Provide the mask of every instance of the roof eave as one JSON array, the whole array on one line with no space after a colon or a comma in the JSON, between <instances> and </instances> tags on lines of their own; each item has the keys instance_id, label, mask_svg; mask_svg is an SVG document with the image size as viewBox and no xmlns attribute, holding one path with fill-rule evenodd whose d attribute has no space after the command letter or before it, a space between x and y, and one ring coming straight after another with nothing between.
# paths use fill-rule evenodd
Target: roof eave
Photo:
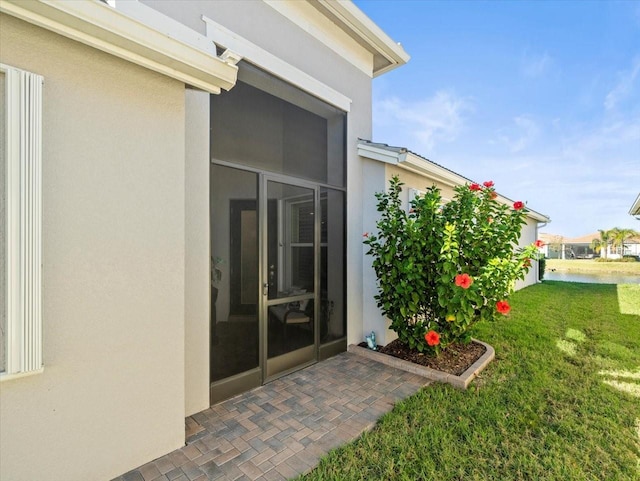
<instances>
[{"instance_id":1,"label":"roof eave","mask_svg":"<svg viewBox=\"0 0 640 481\"><path fill-rule=\"evenodd\" d=\"M424 176L451 187L473 182L473 181L450 170L436 164L404 148L393 148L371 145L363 140L358 143L358 155L363 157L388 163ZM552 221L549 217L527 207L528 216L538 222L544 223ZM497 200L504 204L512 204L514 201L499 194Z\"/></svg>"},{"instance_id":2,"label":"roof eave","mask_svg":"<svg viewBox=\"0 0 640 481\"><path fill-rule=\"evenodd\" d=\"M640 195L639 193L637 197L632 205L631 209L629 210L629 214L635 216L640 216Z\"/></svg>"},{"instance_id":3,"label":"roof eave","mask_svg":"<svg viewBox=\"0 0 640 481\"><path fill-rule=\"evenodd\" d=\"M44 0L25 2L14 0L0 0L0 11L131 62L211 93L217 94L223 89L228 90L234 86L237 78L237 67L231 62L227 62L217 56L215 46L203 36L186 28L177 22L138 2L118 2L116 8L99 1L67 2Z\"/></svg>"},{"instance_id":4,"label":"roof eave","mask_svg":"<svg viewBox=\"0 0 640 481\"><path fill-rule=\"evenodd\" d=\"M410 57L400 44L395 42L376 24L354 4L350 1L322 0L315 0L310 3L316 7L320 7L331 14L332 19L345 31L373 52L379 66L373 68L373 78L405 64L409 61Z\"/></svg>"},{"instance_id":5,"label":"roof eave","mask_svg":"<svg viewBox=\"0 0 640 481\"><path fill-rule=\"evenodd\" d=\"M472 180L433 163L409 151L400 159L400 162L412 167L412 170L422 172L437 181L453 187L467 183L473 183ZM527 207L528 216L539 222L550 222L550 218ZM497 200L504 204L512 204L514 201L504 196L498 194ZM401 163L398 167L402 167Z\"/></svg>"}]
</instances>

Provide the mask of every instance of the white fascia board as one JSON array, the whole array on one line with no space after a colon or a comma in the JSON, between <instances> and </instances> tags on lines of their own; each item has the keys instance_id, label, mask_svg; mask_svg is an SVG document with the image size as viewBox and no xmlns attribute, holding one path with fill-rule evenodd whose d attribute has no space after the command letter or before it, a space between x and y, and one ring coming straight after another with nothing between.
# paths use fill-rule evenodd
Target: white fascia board
<instances>
[{"instance_id":1,"label":"white fascia board","mask_svg":"<svg viewBox=\"0 0 640 481\"><path fill-rule=\"evenodd\" d=\"M412 168L412 170L426 177L428 177L451 187L459 185L463 185L469 181L469 180L452 172L449 170L421 158L410 152L406 152L400 160L400 167L406 166Z\"/></svg>"},{"instance_id":2,"label":"white fascia board","mask_svg":"<svg viewBox=\"0 0 640 481\"><path fill-rule=\"evenodd\" d=\"M631 209L629 210L629 214L635 216L639 216L640 214L640 193L632 205Z\"/></svg>"},{"instance_id":3,"label":"white fascia board","mask_svg":"<svg viewBox=\"0 0 640 481\"><path fill-rule=\"evenodd\" d=\"M99 1L76 1L42 0L25 2L16 0L0 0L0 11L139 65L216 95L223 89L228 90L234 86L237 78L237 67L218 58L214 46L209 46L206 38L152 9L136 1L116 1L116 8Z\"/></svg>"},{"instance_id":4,"label":"white fascia board","mask_svg":"<svg viewBox=\"0 0 640 481\"><path fill-rule=\"evenodd\" d=\"M391 151L387 149L377 147L370 145L358 143L358 155L362 157L383 162L394 165L398 165L399 161L400 153Z\"/></svg>"},{"instance_id":5,"label":"white fascia board","mask_svg":"<svg viewBox=\"0 0 640 481\"><path fill-rule=\"evenodd\" d=\"M403 65L409 61L410 57L400 44L395 42L354 4L350 1L338 0L315 0L331 13L347 28L352 32L376 53L386 59L388 63L385 67L379 68L373 72L374 77L378 76L388 71Z\"/></svg>"},{"instance_id":6,"label":"white fascia board","mask_svg":"<svg viewBox=\"0 0 640 481\"><path fill-rule=\"evenodd\" d=\"M324 101L346 112L350 112L351 99L316 79L248 40L235 33L211 19L203 15L202 19L206 25L206 32L207 38L224 48L229 49L242 57L247 61L258 67Z\"/></svg>"},{"instance_id":7,"label":"white fascia board","mask_svg":"<svg viewBox=\"0 0 640 481\"><path fill-rule=\"evenodd\" d=\"M466 178L436 164L429 162L410 152L401 155L398 166L409 169L417 173L453 187L465 184L472 181ZM528 212L527 216L539 222L550 222L549 218L527 207ZM506 205L511 205L515 201L498 194L497 201Z\"/></svg>"},{"instance_id":8,"label":"white fascia board","mask_svg":"<svg viewBox=\"0 0 640 481\"><path fill-rule=\"evenodd\" d=\"M452 187L463 185L471 181L470 180L447 169L426 160L408 151L401 152L397 152L387 149L364 144L358 144L358 155L367 158L384 162L390 164L397 165L398 167L446 185ZM551 222L547 216L527 208L528 212L527 216L538 222ZM498 194L498 202L507 205L513 204L512 200Z\"/></svg>"},{"instance_id":9,"label":"white fascia board","mask_svg":"<svg viewBox=\"0 0 640 481\"><path fill-rule=\"evenodd\" d=\"M261 0L266 4L288 19L301 29L323 44L364 73L369 77L373 77L374 53L362 45L309 2L297 1Z\"/></svg>"},{"instance_id":10,"label":"white fascia board","mask_svg":"<svg viewBox=\"0 0 640 481\"><path fill-rule=\"evenodd\" d=\"M358 143L358 155L367 158L380 161L397 166L423 176L450 186L462 185L469 181L463 177L459 176L444 168L430 162L408 151L397 152L386 148L378 147L367 144Z\"/></svg>"}]
</instances>

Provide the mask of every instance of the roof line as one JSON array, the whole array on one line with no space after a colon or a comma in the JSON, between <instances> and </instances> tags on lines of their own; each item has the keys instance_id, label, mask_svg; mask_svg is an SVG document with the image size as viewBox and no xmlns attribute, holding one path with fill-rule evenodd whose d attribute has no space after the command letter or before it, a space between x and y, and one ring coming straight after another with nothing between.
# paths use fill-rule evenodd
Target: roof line
<instances>
[{"instance_id":1,"label":"roof line","mask_svg":"<svg viewBox=\"0 0 640 481\"><path fill-rule=\"evenodd\" d=\"M376 53L386 60L387 64L373 70L373 76L375 77L407 63L411 59L409 55L400 44L392 40L385 32L351 1L317 0L310 3L327 11L341 24L341 28L345 29Z\"/></svg>"},{"instance_id":2,"label":"roof line","mask_svg":"<svg viewBox=\"0 0 640 481\"><path fill-rule=\"evenodd\" d=\"M475 181L459 174L450 169L428 159L403 147L396 147L381 143L377 143L364 139L358 139L358 153L360 156L396 165L399 167L406 168L424 176L428 176L438 181L446 184L450 186L462 185L466 183L475 183ZM534 210L527 206L530 216L531 217L541 222L551 222L549 217ZM503 203L513 203L513 200L500 194L499 197Z\"/></svg>"},{"instance_id":3,"label":"roof line","mask_svg":"<svg viewBox=\"0 0 640 481\"><path fill-rule=\"evenodd\" d=\"M640 216L640 192L631 207L629 211L629 214L635 216Z\"/></svg>"},{"instance_id":4,"label":"roof line","mask_svg":"<svg viewBox=\"0 0 640 481\"><path fill-rule=\"evenodd\" d=\"M107 3L95 1L72 2L45 0L27 2L0 0L0 11L131 62L211 93L218 94L223 89L228 90L235 85L238 68L232 63L217 56L215 46L203 36L168 17L139 2L118 2L116 9Z\"/></svg>"}]
</instances>

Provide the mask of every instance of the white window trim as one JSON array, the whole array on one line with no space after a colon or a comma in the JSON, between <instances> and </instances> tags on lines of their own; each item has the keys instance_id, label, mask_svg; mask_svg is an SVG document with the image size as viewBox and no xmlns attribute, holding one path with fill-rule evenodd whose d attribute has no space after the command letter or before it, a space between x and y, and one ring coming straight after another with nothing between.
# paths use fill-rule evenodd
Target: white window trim
<instances>
[{"instance_id":1,"label":"white window trim","mask_svg":"<svg viewBox=\"0 0 640 481\"><path fill-rule=\"evenodd\" d=\"M42 95L43 77L0 63L0 69L5 75L5 90L2 94L6 100L5 136L6 156L6 255L7 305L6 360L5 371L0 374L0 381L37 373L43 371L42 348L42 246L41 238L42 196Z\"/></svg>"},{"instance_id":2,"label":"white window trim","mask_svg":"<svg viewBox=\"0 0 640 481\"><path fill-rule=\"evenodd\" d=\"M346 112L350 112L351 99L325 84L244 38L202 14L202 18L206 26L206 36L216 44L233 52L256 66L322 100Z\"/></svg>"}]
</instances>

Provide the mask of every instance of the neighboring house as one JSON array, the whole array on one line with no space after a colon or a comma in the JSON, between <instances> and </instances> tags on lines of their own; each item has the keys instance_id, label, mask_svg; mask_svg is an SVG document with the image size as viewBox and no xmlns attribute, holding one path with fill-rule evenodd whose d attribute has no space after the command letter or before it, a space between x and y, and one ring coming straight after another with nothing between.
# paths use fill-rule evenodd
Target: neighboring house
<instances>
[{"instance_id":1,"label":"neighboring house","mask_svg":"<svg viewBox=\"0 0 640 481\"><path fill-rule=\"evenodd\" d=\"M540 239L544 244L540 251L544 257L555 259L563 257L561 253L562 251L564 238L559 235L541 232L539 236Z\"/></svg>"},{"instance_id":2,"label":"neighboring house","mask_svg":"<svg viewBox=\"0 0 640 481\"><path fill-rule=\"evenodd\" d=\"M625 240L623 247L622 256L640 256L640 236L635 236L629 238ZM618 257L620 256L620 252L618 249L617 253L613 253L614 249L610 247L609 249L610 255L614 255Z\"/></svg>"},{"instance_id":3,"label":"neighboring house","mask_svg":"<svg viewBox=\"0 0 640 481\"><path fill-rule=\"evenodd\" d=\"M400 172L407 185L420 190L434 180L444 187L467 181L463 178L423 159L370 160L371 144L357 140L371 137L371 79L407 62L410 57L350 1L108 1L0 0L0 81L2 125L2 239L0 389L0 478L13 481L50 479L67 481L110 479L185 444L184 418L218 401L345 350L372 329L382 336L387 326L374 305L374 281L361 236L375 224L374 192L385 188L392 172ZM522 242L535 240L535 224L548 219L533 212Z\"/></svg>"},{"instance_id":4,"label":"neighboring house","mask_svg":"<svg viewBox=\"0 0 640 481\"><path fill-rule=\"evenodd\" d=\"M565 237L560 235L545 233L541 233L541 239L545 244L543 252L546 257L553 259L587 259L599 256L600 254L595 252L592 246L592 240L600 238L600 234L597 232L589 235L572 238Z\"/></svg>"},{"instance_id":5,"label":"neighboring house","mask_svg":"<svg viewBox=\"0 0 640 481\"><path fill-rule=\"evenodd\" d=\"M402 194L408 210L410 200L433 185L439 187L444 201L452 199L454 195L454 187L475 182L465 177L402 147L396 147L361 139L358 143L358 153L363 160L364 208L364 232L375 232L378 216L375 193L386 189L392 176L397 175L404 184ZM375 303L363 302L363 320L365 332L374 330L384 345L396 338L396 334L388 329L389 321L382 316ZM538 240L538 226L551 221L548 217L528 207L527 224L522 229L520 245L528 245ZM365 269L364 278L364 300L372 299L377 292L376 276L371 265L371 259L367 256L365 251L363 263ZM538 263L536 262L523 281L516 281L516 290L535 283L538 279ZM497 201L511 206L514 201L498 194ZM480 182L490 179L481 179Z\"/></svg>"},{"instance_id":6,"label":"neighboring house","mask_svg":"<svg viewBox=\"0 0 640 481\"><path fill-rule=\"evenodd\" d=\"M574 238L570 238L559 235L546 233L541 233L540 238L545 244L543 250L543 254L547 257L553 259L590 259L596 257L603 257L603 253L594 249L592 243L594 239L600 239L600 232L594 233ZM640 255L640 238L635 237L625 240L623 255ZM611 246L607 246L607 258L614 259L620 256L619 252L615 252Z\"/></svg>"}]
</instances>

